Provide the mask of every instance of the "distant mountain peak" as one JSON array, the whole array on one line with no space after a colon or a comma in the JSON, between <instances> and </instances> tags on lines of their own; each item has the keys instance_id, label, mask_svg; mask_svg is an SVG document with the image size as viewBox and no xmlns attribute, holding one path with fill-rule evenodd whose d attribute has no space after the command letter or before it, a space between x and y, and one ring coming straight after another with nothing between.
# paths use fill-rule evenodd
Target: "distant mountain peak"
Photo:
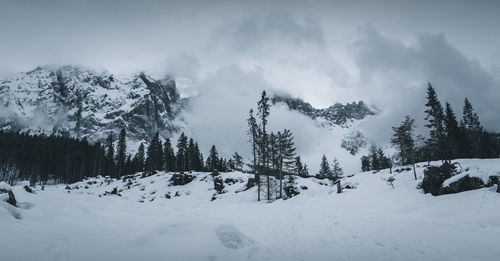
<instances>
[{"instance_id":1,"label":"distant mountain peak","mask_svg":"<svg viewBox=\"0 0 500 261\"><path fill-rule=\"evenodd\" d=\"M148 140L154 132L159 131L165 138L178 129L173 121L181 109L182 103L175 82L170 76L160 80L154 79L143 72L130 77L118 77L106 71L98 71L80 66L66 65L63 66L41 66L25 73L21 73L0 81L0 105L3 111L0 115L0 128L31 133L59 134L82 138L86 137L91 141L103 141L109 132L118 134L121 128L125 128L131 140Z\"/></svg>"},{"instance_id":2,"label":"distant mountain peak","mask_svg":"<svg viewBox=\"0 0 500 261\"><path fill-rule=\"evenodd\" d=\"M362 101L343 104L337 103L327 108L321 109L314 108L312 105L300 98L295 98L285 95L275 95L271 98L272 104L283 103L287 105L289 110L296 111L309 117L314 120L318 120L322 126L334 126L349 127L351 123L357 120L362 120L369 116L376 115L376 111L370 108Z\"/></svg>"}]
</instances>

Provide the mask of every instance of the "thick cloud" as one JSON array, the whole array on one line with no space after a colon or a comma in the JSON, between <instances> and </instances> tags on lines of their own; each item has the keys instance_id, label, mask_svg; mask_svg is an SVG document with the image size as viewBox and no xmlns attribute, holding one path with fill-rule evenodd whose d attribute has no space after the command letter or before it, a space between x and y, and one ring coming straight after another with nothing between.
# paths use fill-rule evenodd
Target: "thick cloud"
<instances>
[{"instance_id":1,"label":"thick cloud","mask_svg":"<svg viewBox=\"0 0 500 261\"><path fill-rule=\"evenodd\" d=\"M457 116L460 116L464 98L469 97L485 126L491 130L500 130L500 124L496 119L496 112L500 110L500 105L497 101L500 97L500 83L495 80L491 73L484 68L478 61L466 57L448 42L443 34L419 34L409 45L398 39L390 39L381 35L371 27L365 27L360 30L360 39L354 44L355 58L359 72L359 84L360 96L364 96L370 102L374 103L383 110L382 117L378 120L384 120L391 126L396 124L406 113L416 118L421 131L424 132L423 127L425 92L428 80L437 89L438 95L442 102L448 101L455 109ZM374 123L369 125L370 129L379 129L373 133L387 140L389 136L381 130L380 124Z\"/></svg>"},{"instance_id":2,"label":"thick cloud","mask_svg":"<svg viewBox=\"0 0 500 261\"><path fill-rule=\"evenodd\" d=\"M435 86L442 101L449 101L459 115L465 97L469 97L487 129L499 131L500 125L496 115L500 108L499 59L498 15L499 5L497 1L483 1L479 3L468 1L324 1L207 1L57 0L39 1L22 0L0 2L0 76L20 71L26 71L42 64L79 64L125 74L145 71L156 77L172 75L178 83L184 96L194 96L191 111L183 116L191 127L185 130L199 140L205 151L215 143L226 157L234 151L249 151L244 132L248 108L253 107L262 89L286 93L303 98L317 107L326 107L335 103L362 100L381 109L379 116L360 125L372 142L383 143L388 141L391 129L406 113L415 117L422 133L425 89L428 80ZM355 168L353 159L338 150L342 130L329 131L319 128L306 118L276 105L273 110L271 127L275 130L290 128L295 134L299 151L312 167L317 166L321 154L325 153L329 158L338 157L348 169Z\"/></svg>"}]
</instances>

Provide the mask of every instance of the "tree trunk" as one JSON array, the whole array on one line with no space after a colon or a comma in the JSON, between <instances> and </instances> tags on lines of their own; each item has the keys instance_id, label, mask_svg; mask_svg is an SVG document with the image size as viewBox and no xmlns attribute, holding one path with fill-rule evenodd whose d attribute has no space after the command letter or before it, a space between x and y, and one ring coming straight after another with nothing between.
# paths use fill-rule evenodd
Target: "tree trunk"
<instances>
[{"instance_id":1,"label":"tree trunk","mask_svg":"<svg viewBox=\"0 0 500 261\"><path fill-rule=\"evenodd\" d=\"M337 192L338 194L342 193L341 183L339 179L337 182Z\"/></svg>"},{"instance_id":2,"label":"tree trunk","mask_svg":"<svg viewBox=\"0 0 500 261\"><path fill-rule=\"evenodd\" d=\"M280 200L282 197L282 172L281 167L279 171L280 183Z\"/></svg>"},{"instance_id":3,"label":"tree trunk","mask_svg":"<svg viewBox=\"0 0 500 261\"><path fill-rule=\"evenodd\" d=\"M413 162L412 166L413 164L413 168L414 176L415 180L417 180L417 177L415 168L415 164Z\"/></svg>"}]
</instances>

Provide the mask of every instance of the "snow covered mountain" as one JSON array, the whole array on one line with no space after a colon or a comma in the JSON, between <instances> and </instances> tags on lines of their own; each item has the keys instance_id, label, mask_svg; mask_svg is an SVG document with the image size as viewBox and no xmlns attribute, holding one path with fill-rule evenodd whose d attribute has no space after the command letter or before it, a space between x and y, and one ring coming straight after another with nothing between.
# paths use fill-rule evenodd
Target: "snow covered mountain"
<instances>
[{"instance_id":1,"label":"snow covered mountain","mask_svg":"<svg viewBox=\"0 0 500 261\"><path fill-rule=\"evenodd\" d=\"M299 98L294 98L286 96L276 95L271 98L273 103L285 103L291 111L292 110L297 111L309 117L318 121L323 126L334 126L349 127L354 121L363 119L369 116L376 115L376 111L368 107L363 101L348 103L344 105L340 103L336 103L328 108L320 109L315 108L310 104Z\"/></svg>"},{"instance_id":2,"label":"snow covered mountain","mask_svg":"<svg viewBox=\"0 0 500 261\"><path fill-rule=\"evenodd\" d=\"M67 135L81 138L85 137L92 141L102 141L109 132L118 133L122 127L127 130L129 139L136 140L148 140L154 132L159 131L164 137L169 136L178 128L175 119L185 103L180 97L174 80L168 77L158 81L141 72L131 78L120 78L108 72L99 72L76 66L64 66L58 67L44 66L0 81L0 127L4 130L16 130L32 133L38 133Z\"/></svg>"}]
</instances>

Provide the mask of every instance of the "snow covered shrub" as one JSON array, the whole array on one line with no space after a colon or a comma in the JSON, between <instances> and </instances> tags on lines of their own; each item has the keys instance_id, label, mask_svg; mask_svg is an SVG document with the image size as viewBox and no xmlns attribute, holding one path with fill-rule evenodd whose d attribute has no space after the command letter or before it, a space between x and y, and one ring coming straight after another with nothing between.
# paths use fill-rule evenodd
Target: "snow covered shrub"
<instances>
[{"instance_id":1,"label":"snow covered shrub","mask_svg":"<svg viewBox=\"0 0 500 261\"><path fill-rule=\"evenodd\" d=\"M214 187L215 191L216 190L218 194L222 194L224 189L223 178L219 176L218 176L213 179Z\"/></svg>"},{"instance_id":2,"label":"snow covered shrub","mask_svg":"<svg viewBox=\"0 0 500 261\"><path fill-rule=\"evenodd\" d=\"M287 185L284 189L286 197L284 198L287 199L291 198L300 194L300 192L298 188L292 185L288 186Z\"/></svg>"}]
</instances>

